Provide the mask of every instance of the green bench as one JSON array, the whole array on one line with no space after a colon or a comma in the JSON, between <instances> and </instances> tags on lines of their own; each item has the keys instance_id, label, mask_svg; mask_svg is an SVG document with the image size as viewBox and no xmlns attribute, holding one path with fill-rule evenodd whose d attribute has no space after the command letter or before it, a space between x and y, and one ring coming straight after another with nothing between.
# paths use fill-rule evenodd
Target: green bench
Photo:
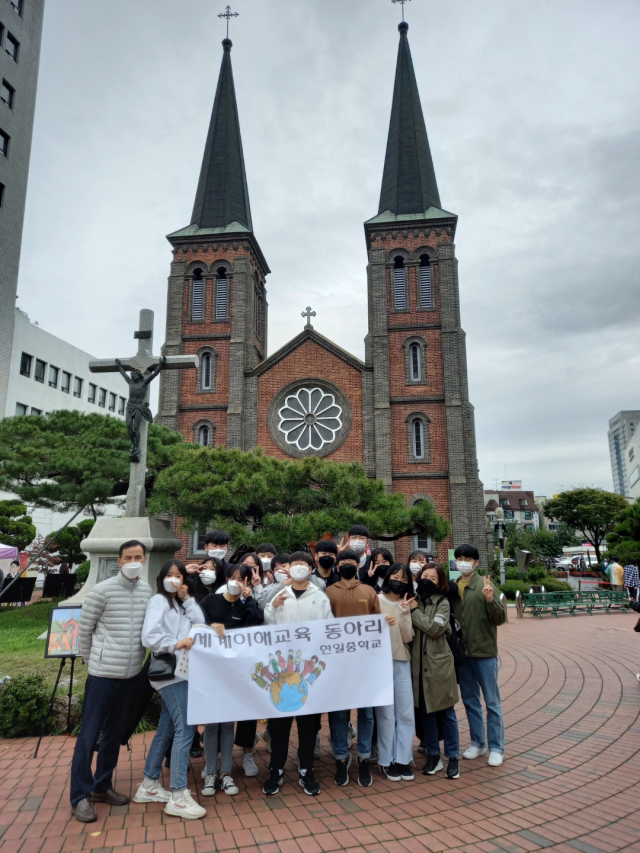
<instances>
[{"instance_id":1,"label":"green bench","mask_svg":"<svg viewBox=\"0 0 640 853\"><path fill-rule=\"evenodd\" d=\"M608 614L612 606L616 606L625 611L629 608L629 601L625 591L611 591L598 589L591 591L572 591L516 594L521 599L517 603L522 613L529 610L534 617L550 613L557 618L559 614L567 612L575 617L577 611L585 611L591 615L594 610L601 610Z\"/></svg>"}]
</instances>

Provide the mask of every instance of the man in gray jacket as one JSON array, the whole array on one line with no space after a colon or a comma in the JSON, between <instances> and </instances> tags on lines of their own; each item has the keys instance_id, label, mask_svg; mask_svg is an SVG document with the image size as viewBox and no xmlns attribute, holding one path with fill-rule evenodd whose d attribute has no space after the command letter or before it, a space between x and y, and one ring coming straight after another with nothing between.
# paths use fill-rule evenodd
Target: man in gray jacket
<instances>
[{"instance_id":1,"label":"man in gray jacket","mask_svg":"<svg viewBox=\"0 0 640 853\"><path fill-rule=\"evenodd\" d=\"M79 632L79 651L89 669L84 695L82 725L76 743L71 770L71 797L72 813L79 822L88 823L98 819L93 802L104 802L114 805L124 805L130 800L126 795L115 792L112 787L112 775L118 760L121 738L127 723L133 684L143 665L145 650L140 640L148 601L153 593L149 585L140 580L142 567L146 561L146 547L141 543L132 539L120 546L118 563L120 567L118 575L96 585L83 604ZM95 776L92 771L93 751L101 732Z\"/></svg>"}]
</instances>

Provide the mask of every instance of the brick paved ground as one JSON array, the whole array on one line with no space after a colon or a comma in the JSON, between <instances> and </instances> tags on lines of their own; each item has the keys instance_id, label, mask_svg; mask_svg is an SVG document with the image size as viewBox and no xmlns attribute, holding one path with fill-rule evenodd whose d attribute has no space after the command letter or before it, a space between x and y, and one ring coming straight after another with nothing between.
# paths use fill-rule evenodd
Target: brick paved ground
<instances>
[{"instance_id":1,"label":"brick paved ground","mask_svg":"<svg viewBox=\"0 0 640 853\"><path fill-rule=\"evenodd\" d=\"M348 788L336 789L332 781L333 763L327 751L319 763L318 774L324 792L313 800L302 793L291 761L281 796L266 801L256 780L245 780L236 772L242 792L236 797L201 798L208 817L187 823L164 815L159 805L112 808L98 804L99 822L85 826L69 819L68 774L74 740L62 737L48 739L36 761L31 758L34 740L0 742L0 853L61 853L78 850L117 853L315 853L347 850L351 853L415 853L449 850L517 853L551 847L567 853L623 850L640 851L640 762L638 758L640 687L634 675L640 668L640 638L631 630L637 616L625 614L515 620L501 629L501 680L507 736L506 760L501 768L489 768L483 758L463 764L460 780L419 776L414 783L391 783L376 775L373 788L361 790L353 779ZM131 794L140 779L151 735L135 736L132 753L122 750L116 788ZM268 754L262 745L256 755L263 780ZM201 759L193 762L193 788L200 788ZM466 720L460 710L463 750L468 743Z\"/></svg>"}]
</instances>

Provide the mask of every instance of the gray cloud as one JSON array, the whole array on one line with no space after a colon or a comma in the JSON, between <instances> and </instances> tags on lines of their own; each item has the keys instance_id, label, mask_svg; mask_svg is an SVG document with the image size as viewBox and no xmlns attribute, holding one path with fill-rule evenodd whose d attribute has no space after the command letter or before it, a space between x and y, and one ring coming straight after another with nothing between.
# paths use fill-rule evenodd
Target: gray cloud
<instances>
[{"instance_id":1,"label":"gray cloud","mask_svg":"<svg viewBox=\"0 0 640 853\"><path fill-rule=\"evenodd\" d=\"M640 219L638 5L632 0L569 0L525 5L515 0L465 1L438 7L417 0L407 5L411 45L444 207L457 213L463 324L467 333L471 397L476 409L481 475L488 485L508 474L542 493L585 481L611 487L606 437L607 419L619 409L638 407L638 227ZM156 310L156 342L162 342L170 248L163 236L189 222L221 56L222 27L209 0L112 0L108 3L69 0L47 5L38 104L18 303L44 327L103 357L130 351L136 310L144 306ZM396 57L398 9L384 0L305 0L299 3L236 1L241 17L232 23L233 57L255 230L273 272L268 282L271 352L287 341L303 324L300 313L308 303L317 310L316 328L362 358L366 331L366 255L362 222L377 212Z\"/></svg>"}]
</instances>

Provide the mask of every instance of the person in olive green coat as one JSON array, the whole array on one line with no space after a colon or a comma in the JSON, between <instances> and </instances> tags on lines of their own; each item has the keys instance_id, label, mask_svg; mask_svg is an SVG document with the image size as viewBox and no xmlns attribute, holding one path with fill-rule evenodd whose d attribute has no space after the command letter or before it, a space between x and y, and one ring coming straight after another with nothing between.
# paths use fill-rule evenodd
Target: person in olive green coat
<instances>
[{"instance_id":1,"label":"person in olive green coat","mask_svg":"<svg viewBox=\"0 0 640 853\"><path fill-rule=\"evenodd\" d=\"M443 570L432 564L424 568L417 587L417 600L412 600L412 621L416 635L412 645L412 673L415 707L420 709L427 757L422 773L430 776L443 769L440 753L438 722L442 729L446 756L448 760L447 778L458 778L460 774L458 765L459 737L455 705L459 698L454 660L446 637L451 633L450 616L449 585Z\"/></svg>"},{"instance_id":2,"label":"person in olive green coat","mask_svg":"<svg viewBox=\"0 0 640 853\"><path fill-rule=\"evenodd\" d=\"M455 613L462 626L465 649L465 664L458 669L461 697L464 704L470 729L471 745L463 754L464 759L474 759L488 752L481 695L486 705L489 756L488 764L492 766L502 765L504 750L504 726L498 682L498 660L497 627L506 621L505 609L499 598L500 593L488 576L480 577L476 571L479 561L479 553L475 547L467 544L458 547L455 552L456 568L462 573L458 583L462 612Z\"/></svg>"}]
</instances>

